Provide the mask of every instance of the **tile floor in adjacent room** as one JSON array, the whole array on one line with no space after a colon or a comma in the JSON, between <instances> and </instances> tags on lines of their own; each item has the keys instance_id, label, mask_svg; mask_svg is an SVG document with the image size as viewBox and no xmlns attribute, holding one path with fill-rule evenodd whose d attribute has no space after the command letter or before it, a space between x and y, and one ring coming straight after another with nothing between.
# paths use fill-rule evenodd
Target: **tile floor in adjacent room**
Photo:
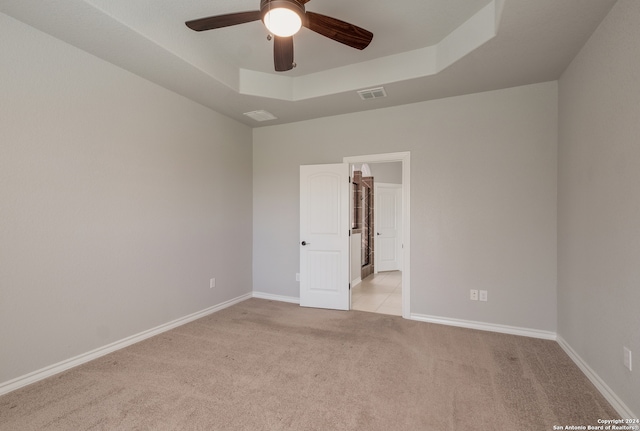
<instances>
[{"instance_id":1,"label":"tile floor in adjacent room","mask_svg":"<svg viewBox=\"0 0 640 431\"><path fill-rule=\"evenodd\" d=\"M351 296L352 304L351 308L355 310L395 315L402 316L402 275L400 271L391 271L389 272L380 272L369 276L360 283L352 288Z\"/></svg>"}]
</instances>

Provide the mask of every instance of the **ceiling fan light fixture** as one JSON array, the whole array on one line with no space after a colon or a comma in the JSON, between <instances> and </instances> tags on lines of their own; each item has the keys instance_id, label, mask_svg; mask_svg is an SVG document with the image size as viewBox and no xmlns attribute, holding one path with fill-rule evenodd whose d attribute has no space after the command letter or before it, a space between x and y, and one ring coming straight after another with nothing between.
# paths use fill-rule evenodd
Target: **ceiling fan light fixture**
<instances>
[{"instance_id":1,"label":"ceiling fan light fixture","mask_svg":"<svg viewBox=\"0 0 640 431\"><path fill-rule=\"evenodd\" d=\"M298 32L302 26L302 21L305 11L304 6L294 0L262 0L261 7L262 19L267 29L273 34L280 37L288 37L292 36Z\"/></svg>"},{"instance_id":2,"label":"ceiling fan light fixture","mask_svg":"<svg viewBox=\"0 0 640 431\"><path fill-rule=\"evenodd\" d=\"M277 36L284 37L288 37L297 33L300 29L302 25L301 17L292 10L284 8L277 8L269 11L265 14L264 21L265 25L270 32Z\"/></svg>"},{"instance_id":3,"label":"ceiling fan light fixture","mask_svg":"<svg viewBox=\"0 0 640 431\"><path fill-rule=\"evenodd\" d=\"M201 31L217 29L261 20L270 32L266 39L273 40L273 47L274 68L276 72L285 72L295 68L293 36L303 26L315 33L350 47L361 50L366 48L370 43L374 34L367 30L341 20L317 13L305 12L305 4L310 0L260 0L260 10L231 13L196 19L185 22L186 26L195 31ZM282 22L286 23L283 30L277 25Z\"/></svg>"}]
</instances>

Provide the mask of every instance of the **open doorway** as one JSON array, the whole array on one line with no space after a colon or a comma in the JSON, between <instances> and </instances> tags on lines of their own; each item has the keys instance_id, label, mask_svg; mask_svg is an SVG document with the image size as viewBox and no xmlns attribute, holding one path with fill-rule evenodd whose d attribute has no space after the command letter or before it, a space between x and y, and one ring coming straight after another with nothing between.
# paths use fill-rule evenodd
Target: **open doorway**
<instances>
[{"instance_id":1,"label":"open doorway","mask_svg":"<svg viewBox=\"0 0 640 431\"><path fill-rule=\"evenodd\" d=\"M352 175L351 208L351 309L374 312L410 317L409 260L409 164L410 156L408 152L365 156L345 157L344 162L350 164Z\"/></svg>"}]
</instances>

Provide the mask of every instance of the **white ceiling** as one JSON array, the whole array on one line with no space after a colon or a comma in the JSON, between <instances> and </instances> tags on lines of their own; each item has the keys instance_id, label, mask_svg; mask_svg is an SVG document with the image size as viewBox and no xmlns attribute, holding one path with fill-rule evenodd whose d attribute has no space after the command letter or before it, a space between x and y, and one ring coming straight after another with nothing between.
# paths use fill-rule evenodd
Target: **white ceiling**
<instances>
[{"instance_id":1,"label":"white ceiling","mask_svg":"<svg viewBox=\"0 0 640 431\"><path fill-rule=\"evenodd\" d=\"M55 1L27 0L0 0L0 11L71 44L248 125L254 127L290 122L553 80L557 79L613 5L616 0L405 0L393 2L381 0L312 0L305 5L307 10L347 21L375 33L373 41L365 50L359 51L333 41L304 28L294 37L296 69L279 74L273 70L273 49L263 25L259 21L203 32L194 32L184 25L185 21L214 15L259 9L259 0L64 0ZM355 90L385 86L388 98L362 101ZM272 112L278 119L260 124L242 113L262 109Z\"/></svg>"}]
</instances>

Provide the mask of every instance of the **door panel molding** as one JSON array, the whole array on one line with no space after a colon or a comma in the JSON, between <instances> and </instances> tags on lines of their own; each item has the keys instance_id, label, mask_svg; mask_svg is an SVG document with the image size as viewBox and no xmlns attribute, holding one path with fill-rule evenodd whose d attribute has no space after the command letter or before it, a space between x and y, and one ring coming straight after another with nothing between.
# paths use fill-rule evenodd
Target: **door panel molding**
<instances>
[{"instance_id":1,"label":"door panel molding","mask_svg":"<svg viewBox=\"0 0 640 431\"><path fill-rule=\"evenodd\" d=\"M402 251L401 244L402 240L401 236L402 232L402 184L397 184L375 182L375 214L374 218L375 222L375 263L376 273L380 271L392 271L401 270L401 257Z\"/></svg>"},{"instance_id":2,"label":"door panel molding","mask_svg":"<svg viewBox=\"0 0 640 431\"><path fill-rule=\"evenodd\" d=\"M350 310L349 273L350 260L349 251L349 165L345 163L339 164L311 165L300 165L300 301L300 306L344 310Z\"/></svg>"}]
</instances>

